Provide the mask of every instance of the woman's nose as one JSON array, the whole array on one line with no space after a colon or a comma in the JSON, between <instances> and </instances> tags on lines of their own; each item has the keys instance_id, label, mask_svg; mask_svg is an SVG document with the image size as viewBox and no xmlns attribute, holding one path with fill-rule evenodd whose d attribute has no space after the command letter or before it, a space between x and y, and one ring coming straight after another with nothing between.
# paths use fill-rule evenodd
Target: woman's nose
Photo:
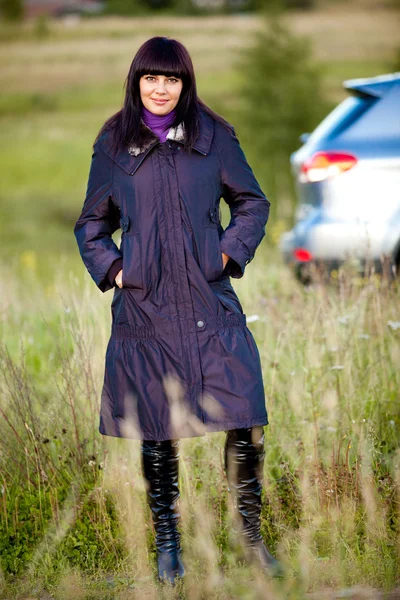
<instances>
[{"instance_id":1,"label":"woman's nose","mask_svg":"<svg viewBox=\"0 0 400 600\"><path fill-rule=\"evenodd\" d=\"M163 83L158 83L158 85L156 87L156 93L164 95L166 92L165 87Z\"/></svg>"}]
</instances>

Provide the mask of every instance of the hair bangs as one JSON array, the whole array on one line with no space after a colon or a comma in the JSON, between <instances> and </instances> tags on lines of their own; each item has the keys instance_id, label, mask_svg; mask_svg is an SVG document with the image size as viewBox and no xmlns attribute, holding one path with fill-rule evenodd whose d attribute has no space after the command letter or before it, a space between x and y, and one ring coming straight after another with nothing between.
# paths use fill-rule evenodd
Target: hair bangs
<instances>
[{"instance_id":1,"label":"hair bangs","mask_svg":"<svg viewBox=\"0 0 400 600\"><path fill-rule=\"evenodd\" d=\"M189 78L190 74L185 63L184 56L181 56L177 47L170 43L165 43L162 37L158 43L154 43L148 47L146 52L141 56L136 67L136 76L141 77L146 74L157 75L174 76L182 79Z\"/></svg>"}]
</instances>

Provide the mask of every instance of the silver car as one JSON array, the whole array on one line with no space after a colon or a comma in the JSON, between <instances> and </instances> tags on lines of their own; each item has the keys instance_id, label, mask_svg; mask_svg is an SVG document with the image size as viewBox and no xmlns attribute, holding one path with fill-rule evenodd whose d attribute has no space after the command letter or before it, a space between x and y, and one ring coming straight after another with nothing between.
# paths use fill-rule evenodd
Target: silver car
<instances>
[{"instance_id":1,"label":"silver car","mask_svg":"<svg viewBox=\"0 0 400 600\"><path fill-rule=\"evenodd\" d=\"M368 266L381 273L386 264L392 273L400 270L400 72L369 78L346 80L343 85L349 94L320 124L311 134L303 134L300 140L306 143L290 157L298 195L294 228L281 236L279 246L286 262L292 265L300 278L309 277L310 265L321 266L329 273L351 258L362 272Z\"/></svg>"}]
</instances>

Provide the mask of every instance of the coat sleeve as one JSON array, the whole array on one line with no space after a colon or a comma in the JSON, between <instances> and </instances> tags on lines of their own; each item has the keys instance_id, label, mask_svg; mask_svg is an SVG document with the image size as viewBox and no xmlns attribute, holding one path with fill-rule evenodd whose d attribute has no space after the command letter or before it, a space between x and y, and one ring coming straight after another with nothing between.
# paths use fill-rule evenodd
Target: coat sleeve
<instances>
[{"instance_id":1,"label":"coat sleeve","mask_svg":"<svg viewBox=\"0 0 400 600\"><path fill-rule=\"evenodd\" d=\"M108 273L111 266L117 259L121 259L122 255L118 247L110 236L120 227L119 221L120 217L119 209L113 201L113 164L110 158L95 145L93 151L87 186L86 195L81 213L74 227L74 232L82 259L89 273L101 291L105 292L113 287L108 277Z\"/></svg>"},{"instance_id":2,"label":"coat sleeve","mask_svg":"<svg viewBox=\"0 0 400 600\"><path fill-rule=\"evenodd\" d=\"M221 177L223 189L222 194L230 209L231 219L221 238L221 250L230 257L224 272L235 278L243 277L246 265L253 259L256 250L265 235L265 227L268 220L270 203L262 191L258 183L241 147L235 131L232 126L232 132L224 131L224 140L219 145L219 152L221 167Z\"/></svg>"}]
</instances>

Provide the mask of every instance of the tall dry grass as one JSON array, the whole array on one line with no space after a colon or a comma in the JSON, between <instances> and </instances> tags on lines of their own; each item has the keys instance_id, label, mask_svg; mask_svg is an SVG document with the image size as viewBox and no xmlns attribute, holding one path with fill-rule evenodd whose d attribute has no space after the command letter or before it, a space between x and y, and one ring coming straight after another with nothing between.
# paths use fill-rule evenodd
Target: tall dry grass
<instances>
[{"instance_id":1,"label":"tall dry grass","mask_svg":"<svg viewBox=\"0 0 400 600\"><path fill-rule=\"evenodd\" d=\"M316 284L305 287L296 282L274 254L263 246L242 280L234 282L261 354L270 425L266 429L266 450L262 528L267 543L289 569L286 581L271 581L244 562L235 531L234 518L223 467L223 432L180 440L181 531L187 577L176 590L160 589L155 580L155 556L154 535L140 470L138 440L104 438L97 433L99 393L101 389L105 349L109 334L111 294L100 294L88 277L82 287L75 275L60 269L56 283L46 288L36 283L34 272L24 280L17 279L4 266L2 278L10 283L1 293L2 341L0 348L0 457L1 497L0 546L3 598L28 598L46 588L53 598L255 598L304 598L317 590L346 588L362 584L368 597L376 597L371 590L392 588L398 581L399 549L399 339L398 284L375 278L363 280L348 272L339 275L336 286ZM166 382L172 400L180 394L179 381Z\"/></svg>"}]
</instances>

